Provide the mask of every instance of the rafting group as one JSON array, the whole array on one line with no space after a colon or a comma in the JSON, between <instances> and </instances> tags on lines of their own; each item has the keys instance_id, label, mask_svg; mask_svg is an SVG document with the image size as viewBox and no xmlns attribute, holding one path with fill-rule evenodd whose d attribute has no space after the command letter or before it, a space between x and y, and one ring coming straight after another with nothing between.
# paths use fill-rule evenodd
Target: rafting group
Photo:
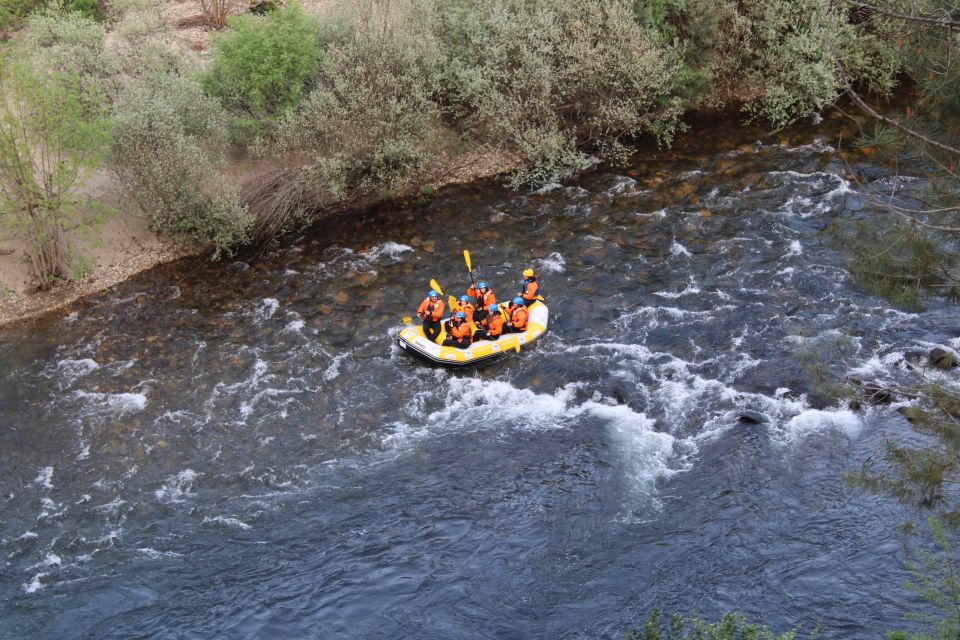
<instances>
[{"instance_id":1,"label":"rafting group","mask_svg":"<svg viewBox=\"0 0 960 640\"><path fill-rule=\"evenodd\" d=\"M475 342L483 340L496 341L502 334L527 332L529 316L528 307L543 299L537 277L533 269L528 268L523 271L521 289L513 299L498 304L494 292L485 281L473 283L459 299L449 296L451 317L441 324L446 305L440 296L442 292L432 288L418 307L417 317L422 319L423 335L431 342L438 342L438 338L443 336L441 345L465 350Z\"/></svg>"}]
</instances>

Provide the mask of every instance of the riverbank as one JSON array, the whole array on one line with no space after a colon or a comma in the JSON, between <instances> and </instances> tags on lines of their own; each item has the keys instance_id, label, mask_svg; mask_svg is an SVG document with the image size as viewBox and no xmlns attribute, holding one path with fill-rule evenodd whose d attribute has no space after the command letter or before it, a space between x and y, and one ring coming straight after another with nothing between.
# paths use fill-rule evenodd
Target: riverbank
<instances>
[{"instance_id":1,"label":"riverbank","mask_svg":"<svg viewBox=\"0 0 960 640\"><path fill-rule=\"evenodd\" d=\"M62 283L50 290L39 291L30 285L29 273L21 245L14 242L0 246L9 248L10 253L0 255L0 329L39 318L47 314L62 311L69 315L71 306L86 297L112 288L145 271L179 259L200 256L210 251L208 247L178 245L166 240L149 229L146 220L131 213L132 207L118 196L118 186L110 184L109 178L102 177L98 182L101 192L97 195L119 209L116 216L95 241L88 242L85 254L92 263L92 271L77 280ZM434 194L446 187L469 184L495 178L514 169L518 163L517 157L498 151L489 151L485 153L465 153L456 158L444 159L444 166L456 168L430 183ZM419 196L422 188L418 186L398 195L358 205L357 209L393 201L408 201Z\"/></svg>"}]
</instances>

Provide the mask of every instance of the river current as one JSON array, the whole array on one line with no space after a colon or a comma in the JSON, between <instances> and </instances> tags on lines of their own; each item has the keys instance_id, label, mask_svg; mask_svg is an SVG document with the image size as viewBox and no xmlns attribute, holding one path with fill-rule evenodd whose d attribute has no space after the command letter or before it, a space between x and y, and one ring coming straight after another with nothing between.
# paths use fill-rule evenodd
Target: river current
<instances>
[{"instance_id":1,"label":"river current","mask_svg":"<svg viewBox=\"0 0 960 640\"><path fill-rule=\"evenodd\" d=\"M837 151L838 122L777 135L747 129L682 136L673 150L641 155L633 168L595 168L574 181L523 194L487 184L452 191L428 202L337 219L275 250L218 264L189 260L160 268L27 327L0 331L0 638L621 638L657 608L712 617L735 609L778 630L821 622L825 638L877 638L887 629L912 628L902 615L923 605L903 586L907 553L897 527L912 516L889 500L850 489L842 477L878 451L887 436L909 432L908 423L888 406L853 410L816 385L814 368L834 377L896 377L912 354L938 344L960 348L956 310L942 302L916 314L899 310L859 288L849 274L837 224L869 217L865 193L890 187L885 169ZM551 316L549 331L535 345L479 368L453 371L424 365L396 347L395 337L434 279L456 296L467 287L463 248L500 298L514 296L523 267L539 270Z\"/></svg>"}]
</instances>

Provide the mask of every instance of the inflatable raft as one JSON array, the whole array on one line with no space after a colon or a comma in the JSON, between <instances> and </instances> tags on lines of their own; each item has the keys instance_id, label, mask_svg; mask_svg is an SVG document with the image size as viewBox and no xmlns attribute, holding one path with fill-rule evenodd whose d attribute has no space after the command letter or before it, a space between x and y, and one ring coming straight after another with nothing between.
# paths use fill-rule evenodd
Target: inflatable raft
<instances>
[{"instance_id":1,"label":"inflatable raft","mask_svg":"<svg viewBox=\"0 0 960 640\"><path fill-rule=\"evenodd\" d=\"M401 348L436 363L451 366L464 366L492 359L516 349L517 345L529 345L547 330L549 313L548 308L543 302L538 301L528 307L529 314L528 327L525 332L505 334L493 341L483 340L474 343L466 349L442 346L427 339L420 325L403 328L398 337L398 343Z\"/></svg>"}]
</instances>

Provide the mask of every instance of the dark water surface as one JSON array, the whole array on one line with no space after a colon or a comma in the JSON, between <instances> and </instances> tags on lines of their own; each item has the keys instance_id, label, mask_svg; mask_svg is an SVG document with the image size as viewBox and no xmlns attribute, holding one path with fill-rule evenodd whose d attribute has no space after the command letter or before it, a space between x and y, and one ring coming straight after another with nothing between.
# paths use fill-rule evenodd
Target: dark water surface
<instances>
[{"instance_id":1,"label":"dark water surface","mask_svg":"<svg viewBox=\"0 0 960 640\"><path fill-rule=\"evenodd\" d=\"M267 256L215 265L189 261L155 270L37 326L0 332L0 638L619 638L656 608L715 616L734 609L779 628L822 620L826 638L875 638L897 626L916 599L902 588L905 553L896 527L910 515L888 501L851 490L841 479L908 423L890 409L851 410L814 389L805 361L834 358L834 375L897 376L910 352L941 343L959 347L956 309L943 305L917 315L897 311L858 288L848 274L832 225L866 215L865 204L832 146L840 132L830 122L810 132L769 137L757 132L687 136L671 151L628 170L601 168L570 184L521 195L488 185L466 189L411 208L336 221ZM458 296L468 283L460 252L466 247L500 298L514 295L519 272L530 263L540 271L551 312L550 332L533 347L483 368L456 372L422 366L391 343L434 278ZM885 189L884 171L854 160L853 170L870 178L865 190Z\"/></svg>"}]
</instances>

